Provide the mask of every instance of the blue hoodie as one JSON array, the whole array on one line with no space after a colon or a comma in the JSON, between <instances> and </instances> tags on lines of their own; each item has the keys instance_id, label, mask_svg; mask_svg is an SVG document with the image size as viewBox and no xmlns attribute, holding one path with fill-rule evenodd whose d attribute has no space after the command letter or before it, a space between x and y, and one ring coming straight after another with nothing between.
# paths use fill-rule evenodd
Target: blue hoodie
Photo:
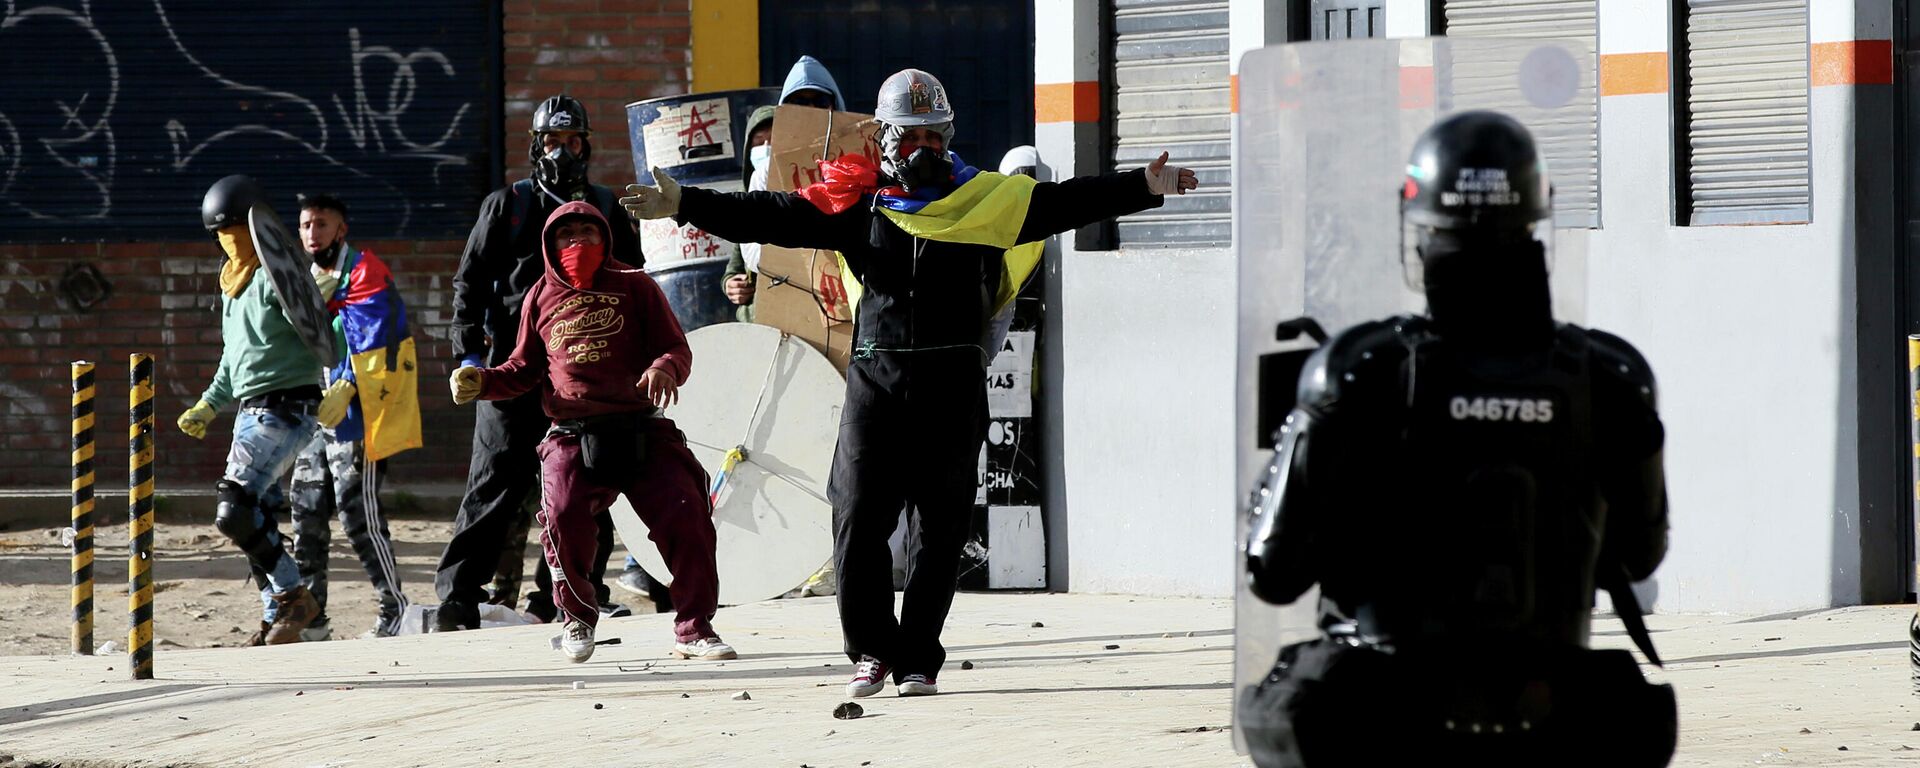
<instances>
[{"instance_id":1,"label":"blue hoodie","mask_svg":"<svg viewBox=\"0 0 1920 768\"><path fill-rule=\"evenodd\" d=\"M803 55L792 67L785 81L780 98L782 102L795 91L810 88L824 91L833 95L836 111L843 111L847 109L841 92L834 78L821 62L809 55Z\"/></svg>"}]
</instances>

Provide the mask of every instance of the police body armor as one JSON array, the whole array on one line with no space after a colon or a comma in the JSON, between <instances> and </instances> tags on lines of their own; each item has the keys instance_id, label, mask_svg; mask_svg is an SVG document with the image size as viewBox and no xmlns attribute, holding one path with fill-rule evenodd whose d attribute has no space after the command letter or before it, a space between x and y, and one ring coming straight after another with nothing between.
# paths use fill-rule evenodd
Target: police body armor
<instances>
[{"instance_id":1,"label":"police body armor","mask_svg":"<svg viewBox=\"0 0 1920 768\"><path fill-rule=\"evenodd\" d=\"M1314 353L1300 378L1298 405L1277 436L1273 462L1257 491L1247 561L1253 590L1272 602L1291 602L1315 579L1320 583L1323 638L1286 647L1264 682L1241 693L1239 724L1261 766L1372 765L1455 756L1477 765L1664 765L1674 748L1674 704L1670 688L1646 685L1627 652L1586 650L1596 573L1615 573L1602 559L1607 510L1594 468L1627 464L1627 457L1601 456L1595 425L1612 419L1628 425L1652 413L1652 374L1632 346L1608 334L1560 324L1550 345L1533 358L1483 358L1434 334L1426 318L1406 316L1354 326ZM1595 401L1633 409L1642 413L1609 413ZM1379 739L1384 732L1417 737Z\"/></svg>"}]
</instances>

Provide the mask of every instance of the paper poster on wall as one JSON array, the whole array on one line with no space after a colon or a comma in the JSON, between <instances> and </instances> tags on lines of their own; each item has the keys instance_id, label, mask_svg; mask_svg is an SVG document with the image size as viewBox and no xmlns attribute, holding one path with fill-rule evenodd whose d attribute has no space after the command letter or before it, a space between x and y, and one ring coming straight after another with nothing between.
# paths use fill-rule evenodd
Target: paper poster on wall
<instances>
[{"instance_id":1,"label":"paper poster on wall","mask_svg":"<svg viewBox=\"0 0 1920 768\"><path fill-rule=\"evenodd\" d=\"M993 507L988 510L987 553L987 585L989 589L1037 589L1046 587L1046 547L1041 511L1037 506L1011 506L1007 507Z\"/></svg>"},{"instance_id":2,"label":"paper poster on wall","mask_svg":"<svg viewBox=\"0 0 1920 768\"><path fill-rule=\"evenodd\" d=\"M990 417L998 418L1030 418L1033 414L1032 377L1035 333L1031 331L1010 332L987 372L987 391Z\"/></svg>"},{"instance_id":3,"label":"paper poster on wall","mask_svg":"<svg viewBox=\"0 0 1920 768\"><path fill-rule=\"evenodd\" d=\"M659 117L642 129L648 151L647 161L656 167L668 169L696 162L725 159L735 156L730 109L725 98L689 102L679 105L662 105L659 109Z\"/></svg>"},{"instance_id":4,"label":"paper poster on wall","mask_svg":"<svg viewBox=\"0 0 1920 768\"><path fill-rule=\"evenodd\" d=\"M639 221L639 230L642 254L648 268L691 259L732 257L737 251L737 245L714 236L690 224L679 225L669 218Z\"/></svg>"}]
</instances>

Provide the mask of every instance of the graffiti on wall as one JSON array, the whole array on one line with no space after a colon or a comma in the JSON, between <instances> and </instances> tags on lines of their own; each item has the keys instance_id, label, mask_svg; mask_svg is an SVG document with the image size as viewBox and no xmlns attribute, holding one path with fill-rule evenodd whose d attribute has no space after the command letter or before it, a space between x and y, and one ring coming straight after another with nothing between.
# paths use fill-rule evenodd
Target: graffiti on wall
<instances>
[{"instance_id":1,"label":"graffiti on wall","mask_svg":"<svg viewBox=\"0 0 1920 768\"><path fill-rule=\"evenodd\" d=\"M483 130L484 66L485 36L402 22L434 10L415 7L345 13L323 6L236 14L227 4L195 0L120 2L6 0L0 27L0 146L0 239L48 232L79 240L118 232L191 234L200 191L227 173L249 172L289 199L297 188L333 191L348 197L357 222L386 236L463 234L490 179ZM420 5L468 6L474 3L445 1Z\"/></svg>"}]
</instances>

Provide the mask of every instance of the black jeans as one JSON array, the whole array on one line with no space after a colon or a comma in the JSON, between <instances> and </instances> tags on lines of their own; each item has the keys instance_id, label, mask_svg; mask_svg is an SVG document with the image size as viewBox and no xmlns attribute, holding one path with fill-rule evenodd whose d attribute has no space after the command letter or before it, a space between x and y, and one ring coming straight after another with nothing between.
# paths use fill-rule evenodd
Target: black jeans
<instances>
[{"instance_id":1,"label":"black jeans","mask_svg":"<svg viewBox=\"0 0 1920 768\"><path fill-rule=\"evenodd\" d=\"M877 353L848 365L845 404L828 490L833 509L837 595L846 654L851 661L867 654L892 665L896 681L907 674L936 675L947 655L939 639L955 593L959 560L970 526L977 486L977 462L987 421L984 366L976 349L965 348L911 353ZM917 535L909 539L906 589L898 620L893 613L892 558L888 540L901 521L903 505L917 516Z\"/></svg>"}]
</instances>

